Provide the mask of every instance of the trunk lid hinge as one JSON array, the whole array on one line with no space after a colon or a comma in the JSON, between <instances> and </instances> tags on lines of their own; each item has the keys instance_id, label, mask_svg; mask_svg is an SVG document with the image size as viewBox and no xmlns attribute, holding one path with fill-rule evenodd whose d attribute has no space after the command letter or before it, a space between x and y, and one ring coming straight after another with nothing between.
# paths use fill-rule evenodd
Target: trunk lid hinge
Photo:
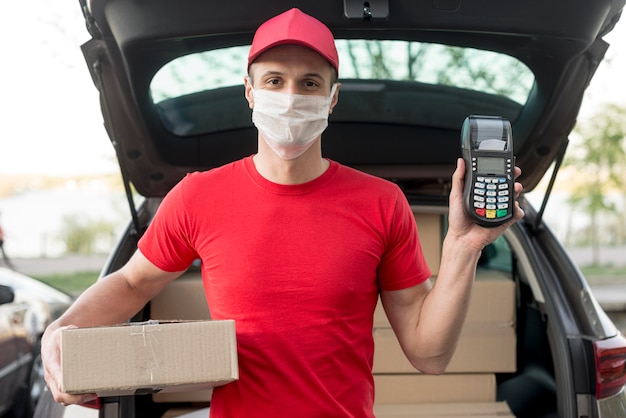
<instances>
[{"instance_id":1,"label":"trunk lid hinge","mask_svg":"<svg viewBox=\"0 0 626 418\"><path fill-rule=\"evenodd\" d=\"M95 20L92 15L86 0L79 0L81 9L85 20L86 29L92 37L98 39L102 39L102 34Z\"/></svg>"}]
</instances>

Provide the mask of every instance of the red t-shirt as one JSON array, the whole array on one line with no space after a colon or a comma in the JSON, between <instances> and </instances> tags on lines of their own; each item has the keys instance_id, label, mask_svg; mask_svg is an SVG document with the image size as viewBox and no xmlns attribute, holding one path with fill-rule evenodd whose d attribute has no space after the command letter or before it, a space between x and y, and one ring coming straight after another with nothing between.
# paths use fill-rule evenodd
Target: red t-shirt
<instances>
[{"instance_id":1,"label":"red t-shirt","mask_svg":"<svg viewBox=\"0 0 626 418\"><path fill-rule=\"evenodd\" d=\"M237 333L240 380L214 390L211 406L211 417L373 417L374 384L371 372L374 346L372 337L373 315L380 290L397 290L417 285L431 276L423 256L413 215L404 195L396 185L331 161L327 171L312 181L298 185L279 185L266 180L256 171L252 157L206 172L190 174L169 192L139 245L140 251L159 268L168 271L182 271L196 259L201 259L205 292L213 319L235 319Z\"/></svg>"}]
</instances>

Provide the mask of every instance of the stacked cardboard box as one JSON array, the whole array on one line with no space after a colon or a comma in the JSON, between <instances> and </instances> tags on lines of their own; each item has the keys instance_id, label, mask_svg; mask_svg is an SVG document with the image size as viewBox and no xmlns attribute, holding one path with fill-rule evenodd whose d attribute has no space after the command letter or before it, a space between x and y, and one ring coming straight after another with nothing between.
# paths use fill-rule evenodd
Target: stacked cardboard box
<instances>
[{"instance_id":1,"label":"stacked cardboard box","mask_svg":"<svg viewBox=\"0 0 626 418\"><path fill-rule=\"evenodd\" d=\"M375 311L373 335L375 341L374 378L376 389L375 413L378 418L423 417L493 417L512 416L505 402L496 402L496 387L495 372L515 372L515 286L509 277L503 277L491 272L487 281L485 273L480 274L474 286L470 308L457 350L446 373L440 376L424 375L415 370L403 354L380 303ZM182 278L170 284L166 290L151 301L151 318L162 320L201 320L210 318L203 291L200 277L198 273L187 279ZM441 215L436 214L416 214L416 219L427 262L436 277L440 261L440 245L442 241ZM211 397L211 389L174 393L155 393L152 398L158 402L209 402Z\"/></svg>"},{"instance_id":2,"label":"stacked cardboard box","mask_svg":"<svg viewBox=\"0 0 626 418\"><path fill-rule=\"evenodd\" d=\"M391 404L473 402L495 402L496 384L495 375L486 373L480 374L453 374L431 375L414 373L410 374L375 374L374 378L376 389L376 405Z\"/></svg>"},{"instance_id":3,"label":"stacked cardboard box","mask_svg":"<svg viewBox=\"0 0 626 418\"><path fill-rule=\"evenodd\" d=\"M510 280L477 280L473 286L471 303L456 351L447 369L447 373L479 373L514 372L516 368L515 302L515 284ZM375 342L374 373L414 373L415 369L404 356L379 300L375 313L373 334Z\"/></svg>"},{"instance_id":4,"label":"stacked cardboard box","mask_svg":"<svg viewBox=\"0 0 626 418\"><path fill-rule=\"evenodd\" d=\"M467 403L433 403L411 404L394 404L376 405L374 410L376 418L458 418L462 417L473 418L486 418L513 417L509 408L505 402L471 402Z\"/></svg>"},{"instance_id":5,"label":"stacked cardboard box","mask_svg":"<svg viewBox=\"0 0 626 418\"><path fill-rule=\"evenodd\" d=\"M440 265L441 255L441 249L443 232L441 220L441 215L437 214L430 214L414 213L420 241L422 244L422 248L426 261L433 275L436 276Z\"/></svg>"},{"instance_id":6,"label":"stacked cardboard box","mask_svg":"<svg viewBox=\"0 0 626 418\"><path fill-rule=\"evenodd\" d=\"M505 402L496 402L496 372L514 372L516 367L515 302L515 286L513 281L496 273L488 273L489 280L482 274L478 276L473 288L469 312L455 353L445 374L439 376L425 375L418 372L405 357L387 319L380 302L375 310L373 334L375 343L374 364L373 368L376 391L375 413L378 418L414 417L490 417L513 416ZM442 243L441 216L436 214L417 214L416 219L427 262L436 276L440 261L440 245L432 245ZM435 247L436 251L428 250Z\"/></svg>"},{"instance_id":7,"label":"stacked cardboard box","mask_svg":"<svg viewBox=\"0 0 626 418\"><path fill-rule=\"evenodd\" d=\"M199 273L195 274L187 273L180 278L169 284L167 288L159 294L151 301L150 306L151 318L159 320L173 319L198 320L211 318L204 292L202 280ZM212 388L182 392L160 392L152 395L154 402L185 402L206 403L210 402L212 394ZM179 302L184 300L184 304Z\"/></svg>"}]
</instances>

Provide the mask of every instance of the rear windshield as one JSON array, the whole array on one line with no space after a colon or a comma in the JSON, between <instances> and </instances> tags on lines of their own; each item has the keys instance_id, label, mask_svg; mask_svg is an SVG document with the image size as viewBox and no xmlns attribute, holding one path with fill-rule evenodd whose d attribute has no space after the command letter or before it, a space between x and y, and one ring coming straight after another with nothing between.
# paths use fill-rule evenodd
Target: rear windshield
<instances>
[{"instance_id":1,"label":"rear windshield","mask_svg":"<svg viewBox=\"0 0 626 418\"><path fill-rule=\"evenodd\" d=\"M485 100L492 97L504 106L515 111L526 103L534 82L533 74L524 64L512 57L495 52L436 44L393 40L339 40L335 41L339 52L340 66L339 80L342 84L342 93L350 91L350 86L361 91L369 85L375 90L401 90L405 96L424 96L426 90L430 96L438 94L449 96L453 94L482 97L471 92L485 94ZM246 107L242 86L246 71L249 46L237 46L191 54L173 60L160 69L151 82L151 97L163 124L174 134L184 136L239 128L250 125L249 111L247 116L229 117L227 112ZM379 114L367 116L377 118L376 122L410 124L418 123L409 111L404 118L386 111ZM345 109L338 117L350 119L350 112ZM510 109L507 117L511 118Z\"/></svg>"}]
</instances>

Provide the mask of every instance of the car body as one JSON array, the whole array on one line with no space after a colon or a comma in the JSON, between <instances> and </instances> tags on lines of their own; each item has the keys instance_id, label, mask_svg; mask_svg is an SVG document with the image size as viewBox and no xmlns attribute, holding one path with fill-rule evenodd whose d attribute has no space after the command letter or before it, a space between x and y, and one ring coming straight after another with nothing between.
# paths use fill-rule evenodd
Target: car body
<instances>
[{"instance_id":1,"label":"car body","mask_svg":"<svg viewBox=\"0 0 626 418\"><path fill-rule=\"evenodd\" d=\"M39 342L44 330L52 321L60 316L72 303L72 297L37 280L8 268L0 267L0 287L6 296L0 304L0 416L10 411L15 418L32 416L36 404L45 386L39 352Z\"/></svg>"},{"instance_id":2,"label":"car body","mask_svg":"<svg viewBox=\"0 0 626 418\"><path fill-rule=\"evenodd\" d=\"M121 267L128 260L166 193L188 172L210 169L256 152L256 133L242 89L247 51L256 27L268 18L295 6L325 22L335 35L340 56L340 98L323 135L323 152L328 158L399 184L416 213L435 214L444 230L451 176L460 153L460 129L467 115L499 115L512 124L516 164L522 168L521 180L527 192L534 190L547 173L555 176L566 149L586 89L609 45L602 39L619 22L624 0L528 2L517 3L393 0L326 2L306 0L263 3L244 1L221 3L193 0L95 0L88 2L80 1L92 39L81 47L100 98L105 125L116 151L131 206L131 222L106 264L103 275ZM598 304L582 274L543 219L543 207L535 210L522 194L519 200L527 215L508 230L492 247L494 257L480 267L506 272L515 283L517 303L517 370L496 374L498 400L506 401L517 417L616 417L626 415L625 364L626 341ZM101 398L97 406L100 417L160 416L178 404L156 402L149 396ZM36 417L63 416L68 411L48 399L40 403ZM132 320L150 319L149 305ZM133 189L145 199L136 207Z\"/></svg>"}]
</instances>

